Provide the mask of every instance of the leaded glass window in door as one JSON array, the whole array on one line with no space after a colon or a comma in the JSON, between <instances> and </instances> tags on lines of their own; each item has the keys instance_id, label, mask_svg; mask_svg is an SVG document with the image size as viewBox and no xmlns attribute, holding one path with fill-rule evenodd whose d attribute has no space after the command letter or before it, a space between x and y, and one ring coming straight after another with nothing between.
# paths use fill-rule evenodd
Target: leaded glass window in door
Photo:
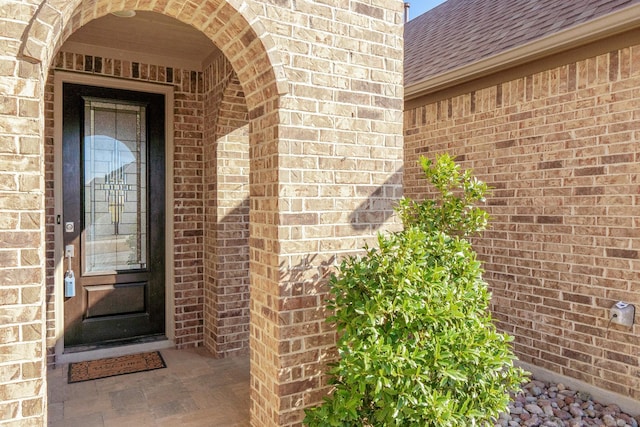
<instances>
[{"instance_id":1,"label":"leaded glass window in door","mask_svg":"<svg viewBox=\"0 0 640 427\"><path fill-rule=\"evenodd\" d=\"M83 270L85 274L103 274L117 271L143 269L147 266L147 161L146 121L144 105L92 98L84 98L84 140L82 156L83 160L83 214L84 218L83 249Z\"/></svg>"}]
</instances>

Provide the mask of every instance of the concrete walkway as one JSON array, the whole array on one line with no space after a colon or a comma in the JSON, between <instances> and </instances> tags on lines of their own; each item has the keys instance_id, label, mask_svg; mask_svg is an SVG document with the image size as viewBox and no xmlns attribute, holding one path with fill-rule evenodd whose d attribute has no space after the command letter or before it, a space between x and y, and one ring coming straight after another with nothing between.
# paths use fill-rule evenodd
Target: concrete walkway
<instances>
[{"instance_id":1,"label":"concrete walkway","mask_svg":"<svg viewBox=\"0 0 640 427\"><path fill-rule=\"evenodd\" d=\"M239 357L224 359L215 359L203 349L177 350L169 349L160 351L168 368L147 372L124 375L79 383L67 384L68 364L48 370L48 426L55 427L141 427L147 426L244 427L249 425L250 386L249 357Z\"/></svg>"}]
</instances>

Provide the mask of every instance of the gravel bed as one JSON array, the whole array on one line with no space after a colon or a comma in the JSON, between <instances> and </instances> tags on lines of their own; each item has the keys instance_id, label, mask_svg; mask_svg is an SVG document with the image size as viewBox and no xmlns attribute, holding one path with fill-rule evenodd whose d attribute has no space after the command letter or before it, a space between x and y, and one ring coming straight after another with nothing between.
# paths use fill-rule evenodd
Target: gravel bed
<instances>
[{"instance_id":1,"label":"gravel bed","mask_svg":"<svg viewBox=\"0 0 640 427\"><path fill-rule=\"evenodd\" d=\"M546 383L541 381L533 380L523 388L523 392L515 396L509 406L510 414L502 413L495 426L506 427L524 426L529 427L572 427L595 426L620 427L638 427L640 422L640 415L634 417L625 413L615 404L605 405L594 401L588 393L571 390L560 383Z\"/></svg>"}]
</instances>

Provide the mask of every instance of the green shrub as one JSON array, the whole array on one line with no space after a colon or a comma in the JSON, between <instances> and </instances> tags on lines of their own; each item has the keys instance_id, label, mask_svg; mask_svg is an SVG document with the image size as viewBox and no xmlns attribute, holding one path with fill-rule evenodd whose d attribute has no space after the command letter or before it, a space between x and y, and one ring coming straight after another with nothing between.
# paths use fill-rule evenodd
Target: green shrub
<instances>
[{"instance_id":1,"label":"green shrub","mask_svg":"<svg viewBox=\"0 0 640 427\"><path fill-rule=\"evenodd\" d=\"M439 197L418 202L405 198L401 200L397 210L404 226L418 226L430 232L441 232L452 236L467 237L478 233L486 229L489 218L488 213L475 205L479 202L484 202L485 195L488 191L487 185L473 176L470 170L461 172L459 167L450 156L445 154L437 158L435 164L425 157L421 157L420 162L426 177L437 191Z\"/></svg>"},{"instance_id":2,"label":"green shrub","mask_svg":"<svg viewBox=\"0 0 640 427\"><path fill-rule=\"evenodd\" d=\"M449 156L443 154L434 163L425 159L421 160L426 176L439 192L439 199L419 202L403 200L397 209L405 227L403 231L387 235L378 235L378 248L366 248L365 256L346 258L330 281L330 308L336 313L327 320L337 326L339 359L329 371L334 390L321 406L306 410L305 423L310 426L407 426L434 427L484 425L506 408L509 401L509 392L516 391L525 377L524 371L513 366L514 356L510 348L510 336L497 332L488 309L490 297L482 277L483 270L470 243L464 238L485 229L488 219L486 212L474 206L487 193L487 186L467 172L462 173Z\"/></svg>"}]
</instances>

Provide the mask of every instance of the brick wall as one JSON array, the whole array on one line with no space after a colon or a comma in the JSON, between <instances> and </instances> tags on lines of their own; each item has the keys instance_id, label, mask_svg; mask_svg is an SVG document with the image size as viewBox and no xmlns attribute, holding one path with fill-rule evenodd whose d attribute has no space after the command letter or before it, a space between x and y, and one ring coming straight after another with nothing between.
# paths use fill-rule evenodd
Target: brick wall
<instances>
[{"instance_id":1,"label":"brick wall","mask_svg":"<svg viewBox=\"0 0 640 427\"><path fill-rule=\"evenodd\" d=\"M463 168L472 168L477 176L495 189L486 206L492 217L491 228L474 243L485 262L486 276L493 293L492 310L501 329L515 336L515 351L521 360L586 382L640 401L639 324L630 329L609 324L609 308L620 299L640 307L640 237L639 194L640 152L638 110L640 103L640 46L632 46L550 69L413 108L405 112L405 194L416 199L427 195L416 161L421 154L432 158L436 153L449 152L458 158Z\"/></svg>"},{"instance_id":2,"label":"brick wall","mask_svg":"<svg viewBox=\"0 0 640 427\"><path fill-rule=\"evenodd\" d=\"M0 42L0 154L0 420L7 425L13 420L22 420L23 425L41 425L45 410L46 391L44 355L45 322L44 315L44 190L41 164L44 148L42 141L42 111L41 82L38 75L39 66L18 60L19 37L28 25L29 18L35 11L36 5L4 3L0 15L2 34Z\"/></svg>"},{"instance_id":3,"label":"brick wall","mask_svg":"<svg viewBox=\"0 0 640 427\"><path fill-rule=\"evenodd\" d=\"M249 139L249 223L251 388L252 426L301 425L302 408L318 402L327 389L322 371L332 354L333 332L323 323L326 269L339 257L356 252L380 230L393 224L391 205L401 194L402 142L402 0L333 2L218 1L138 0L134 8L165 14L187 23L210 38L228 60L238 79L227 86L226 98L235 118L239 83L244 96ZM0 112L0 240L6 243L0 253L2 339L0 349L0 390L2 418L6 425L45 425L45 332L46 328L45 311L51 312L52 301L45 299L46 278L44 252L53 250L45 234L44 211L45 193L45 147L50 168L51 131L51 100L46 78L59 59L58 50L67 36L92 19L125 7L110 0L56 2L43 0L36 5L20 0L3 5L0 22L3 29L0 83L4 97ZM216 253L217 265L203 262L206 231L215 229L213 247L246 251L244 244L233 245L223 236L232 229L230 222L221 228L219 220L231 216L239 206L246 218L245 197L215 201L216 217L208 222L210 187L205 188L203 164L214 161L204 153L204 141L231 144L231 137L219 139L232 120L217 122L214 134L205 109L208 103L203 74L173 69L172 77L176 90L174 149L175 248L183 256L175 259L177 341L180 346L200 343L203 335L201 319L197 318L204 308L205 268L228 263L221 252ZM98 72L96 58L73 58L70 69L135 79L169 78L169 71L138 63L138 78L132 64L101 58ZM218 168L229 159L238 160L228 177L246 177L243 149L227 159L215 159ZM208 306L220 306L223 294L210 292ZM244 284L235 291L226 287L225 294L247 298ZM219 278L216 270L212 282L207 275L207 291ZM237 271L247 263L243 253ZM234 312L225 305L222 312ZM247 333L244 323L240 335Z\"/></svg>"},{"instance_id":4,"label":"brick wall","mask_svg":"<svg viewBox=\"0 0 640 427\"><path fill-rule=\"evenodd\" d=\"M204 70L206 108L205 127L205 159L204 170L206 222L205 229L205 346L217 356L224 356L236 354L248 354L249 344L249 131L247 106L242 88L230 64L224 57L220 57Z\"/></svg>"},{"instance_id":5,"label":"brick wall","mask_svg":"<svg viewBox=\"0 0 640 427\"><path fill-rule=\"evenodd\" d=\"M203 162L204 108L203 83L201 73L182 69L176 76L176 89L174 93L174 159L173 163L174 185L174 264L175 342L178 348L203 344L203 328L202 323L204 298L203 265L204 221L204 192L202 166Z\"/></svg>"}]
</instances>

